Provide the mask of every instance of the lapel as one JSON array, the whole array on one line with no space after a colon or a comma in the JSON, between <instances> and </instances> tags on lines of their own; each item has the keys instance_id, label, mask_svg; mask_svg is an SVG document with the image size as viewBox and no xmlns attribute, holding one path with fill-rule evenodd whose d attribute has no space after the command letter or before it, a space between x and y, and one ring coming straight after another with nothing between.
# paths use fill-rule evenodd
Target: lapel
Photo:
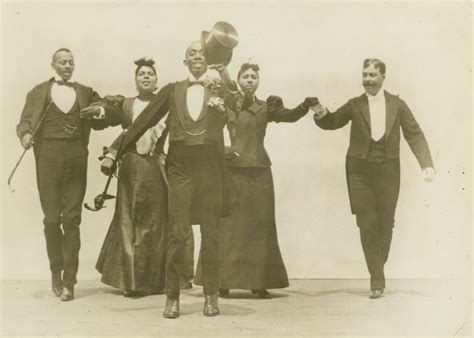
<instances>
[{"instance_id":1,"label":"lapel","mask_svg":"<svg viewBox=\"0 0 474 338\"><path fill-rule=\"evenodd\" d=\"M49 79L49 80L42 83L35 88L33 98L30 102L32 106L32 113L31 124L32 128L34 128L44 113L50 101L48 98L50 98L50 94L51 88L54 78Z\"/></svg>"},{"instance_id":2,"label":"lapel","mask_svg":"<svg viewBox=\"0 0 474 338\"><path fill-rule=\"evenodd\" d=\"M247 108L247 112L248 111L256 115L258 113L264 109L265 107L264 102L259 100L256 97L255 100L253 104Z\"/></svg>"},{"instance_id":3,"label":"lapel","mask_svg":"<svg viewBox=\"0 0 474 338\"><path fill-rule=\"evenodd\" d=\"M76 92L76 99L78 103L80 109L82 109L86 107L90 104L89 100L89 96L85 87L76 82L74 82L74 88Z\"/></svg>"},{"instance_id":4,"label":"lapel","mask_svg":"<svg viewBox=\"0 0 474 338\"><path fill-rule=\"evenodd\" d=\"M175 97L175 102L177 110L177 114L181 124L184 128L185 124L184 119L185 119L185 115L189 115L187 104L187 92L189 81L188 79L177 83L176 82L174 95ZM204 93L203 102L200 114L195 122L202 120L206 116L208 108L207 104L211 95L211 90L205 87L204 88Z\"/></svg>"},{"instance_id":5,"label":"lapel","mask_svg":"<svg viewBox=\"0 0 474 338\"><path fill-rule=\"evenodd\" d=\"M43 83L39 86L38 87L38 95L40 99L39 102L34 102L40 105L39 109L36 109L42 112L46 107L48 103L47 101L49 96L50 98L51 96L51 88L54 81L54 78L52 78L48 81Z\"/></svg>"},{"instance_id":6,"label":"lapel","mask_svg":"<svg viewBox=\"0 0 474 338\"><path fill-rule=\"evenodd\" d=\"M187 105L187 101L186 97L188 85L189 80L183 80L185 81L177 82L175 85L174 92L174 96L175 104L177 112L176 112L179 120L183 128L185 128L185 121L184 123L185 114L188 114Z\"/></svg>"},{"instance_id":7,"label":"lapel","mask_svg":"<svg viewBox=\"0 0 474 338\"><path fill-rule=\"evenodd\" d=\"M389 93L385 91L384 91L386 106L386 120L385 131L385 135L388 136L394 124L396 117L397 110L396 109L396 103L394 97Z\"/></svg>"},{"instance_id":8,"label":"lapel","mask_svg":"<svg viewBox=\"0 0 474 338\"><path fill-rule=\"evenodd\" d=\"M370 118L370 114L368 102L368 99L365 93L364 93L355 100L357 106L365 122L370 133L371 127Z\"/></svg>"}]
</instances>

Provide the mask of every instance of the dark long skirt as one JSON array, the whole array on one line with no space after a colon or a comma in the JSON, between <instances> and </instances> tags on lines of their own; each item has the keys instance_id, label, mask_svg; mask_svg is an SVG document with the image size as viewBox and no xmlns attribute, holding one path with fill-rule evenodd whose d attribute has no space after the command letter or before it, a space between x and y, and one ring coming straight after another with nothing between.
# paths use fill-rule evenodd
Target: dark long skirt
<instances>
[{"instance_id":1,"label":"dark long skirt","mask_svg":"<svg viewBox=\"0 0 474 338\"><path fill-rule=\"evenodd\" d=\"M156 294L164 288L168 212L167 193L167 188L164 180L161 176L157 157L149 157L127 152L123 158L119 171L117 198L114 216L100 253L96 268L102 275L101 282L117 288Z\"/></svg>"},{"instance_id":2,"label":"dark long skirt","mask_svg":"<svg viewBox=\"0 0 474 338\"><path fill-rule=\"evenodd\" d=\"M219 227L219 287L226 289L243 289L247 290L262 289L283 288L289 285L286 269L283 262L279 248L275 220L275 210L274 191L271 167L259 168L236 168L228 167L227 179L229 184L231 200L231 212L229 216L222 218ZM194 283L200 285L201 281L201 272L199 262Z\"/></svg>"}]
</instances>

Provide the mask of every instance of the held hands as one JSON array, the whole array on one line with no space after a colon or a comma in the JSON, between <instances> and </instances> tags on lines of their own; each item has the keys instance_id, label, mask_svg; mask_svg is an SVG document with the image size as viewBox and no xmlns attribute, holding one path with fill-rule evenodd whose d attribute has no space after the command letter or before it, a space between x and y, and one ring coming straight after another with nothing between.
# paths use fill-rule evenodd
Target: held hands
<instances>
[{"instance_id":1,"label":"held hands","mask_svg":"<svg viewBox=\"0 0 474 338\"><path fill-rule=\"evenodd\" d=\"M96 103L92 103L90 106L85 108L80 111L80 117L81 119L95 117L99 117L101 113L101 110L102 104L97 102Z\"/></svg>"},{"instance_id":2,"label":"held hands","mask_svg":"<svg viewBox=\"0 0 474 338\"><path fill-rule=\"evenodd\" d=\"M435 176L435 172L434 168L430 167L427 167L423 169L423 174L425 182L426 182L430 183L433 182Z\"/></svg>"},{"instance_id":3,"label":"held hands","mask_svg":"<svg viewBox=\"0 0 474 338\"><path fill-rule=\"evenodd\" d=\"M104 175L108 176L113 172L114 166L114 160L108 157L107 157L102 161L101 166L101 171Z\"/></svg>"},{"instance_id":4,"label":"held hands","mask_svg":"<svg viewBox=\"0 0 474 338\"><path fill-rule=\"evenodd\" d=\"M313 118L316 122L317 121L321 119L327 115L328 113L327 109L320 103L319 103L316 105L309 108L314 112Z\"/></svg>"},{"instance_id":5,"label":"held hands","mask_svg":"<svg viewBox=\"0 0 474 338\"><path fill-rule=\"evenodd\" d=\"M308 109L311 107L315 106L319 104L319 101L317 97L306 97L302 104L303 106L303 108Z\"/></svg>"},{"instance_id":6,"label":"held hands","mask_svg":"<svg viewBox=\"0 0 474 338\"><path fill-rule=\"evenodd\" d=\"M24 149L29 149L34 143L32 139L32 135L29 133L28 133L24 135L21 140L21 144Z\"/></svg>"},{"instance_id":7,"label":"held hands","mask_svg":"<svg viewBox=\"0 0 474 338\"><path fill-rule=\"evenodd\" d=\"M93 102L89 106L85 108L80 111L80 119L86 118L105 119L105 107L109 106L120 107L122 106L124 100L124 96L120 95L106 95L102 101Z\"/></svg>"},{"instance_id":8,"label":"held hands","mask_svg":"<svg viewBox=\"0 0 474 338\"><path fill-rule=\"evenodd\" d=\"M224 157L225 161L231 162L232 161L240 156L233 148L226 146L224 150Z\"/></svg>"}]
</instances>

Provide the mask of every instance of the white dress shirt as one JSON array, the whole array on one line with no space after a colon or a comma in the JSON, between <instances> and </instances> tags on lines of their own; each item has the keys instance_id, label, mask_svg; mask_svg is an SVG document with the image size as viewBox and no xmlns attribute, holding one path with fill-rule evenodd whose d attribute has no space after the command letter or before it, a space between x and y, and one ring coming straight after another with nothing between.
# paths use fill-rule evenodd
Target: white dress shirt
<instances>
[{"instance_id":1,"label":"white dress shirt","mask_svg":"<svg viewBox=\"0 0 474 338\"><path fill-rule=\"evenodd\" d=\"M54 82L51 88L51 96L52 100L61 111L65 114L69 113L76 100L76 93L73 87L65 85L60 85ZM56 81L64 81L60 77L56 75L55 78Z\"/></svg>"},{"instance_id":2,"label":"white dress shirt","mask_svg":"<svg viewBox=\"0 0 474 338\"><path fill-rule=\"evenodd\" d=\"M188 87L187 92L187 96L186 98L188 111L191 118L195 121L197 120L201 112L203 106L204 94L204 86L198 84ZM207 72L198 79L194 79L196 78L191 74L189 76L189 81L203 81L207 76Z\"/></svg>"},{"instance_id":3,"label":"white dress shirt","mask_svg":"<svg viewBox=\"0 0 474 338\"><path fill-rule=\"evenodd\" d=\"M75 89L71 86L65 85L59 85L56 81L65 81L56 74L54 77L55 80L52 85L51 90L51 99L61 111L65 114L71 113L71 109L74 104L76 100L76 93ZM100 111L100 115L92 117L95 119L105 119L105 110L103 107L99 107ZM69 79L66 83L73 83Z\"/></svg>"},{"instance_id":4,"label":"white dress shirt","mask_svg":"<svg viewBox=\"0 0 474 338\"><path fill-rule=\"evenodd\" d=\"M374 141L379 141L383 137L385 133L386 110L386 106L384 90L382 86L375 96L367 94L368 102L369 106L370 118L371 132L371 136Z\"/></svg>"}]
</instances>

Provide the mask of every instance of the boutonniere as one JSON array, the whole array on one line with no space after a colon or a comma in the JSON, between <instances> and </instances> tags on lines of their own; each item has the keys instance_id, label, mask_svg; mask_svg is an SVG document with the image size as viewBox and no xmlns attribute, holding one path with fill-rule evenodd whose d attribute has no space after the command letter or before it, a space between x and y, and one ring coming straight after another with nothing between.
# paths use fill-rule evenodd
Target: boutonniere
<instances>
[{"instance_id":1,"label":"boutonniere","mask_svg":"<svg viewBox=\"0 0 474 338\"><path fill-rule=\"evenodd\" d=\"M221 112L225 112L225 106L224 101L222 98L215 96L213 96L209 98L207 105L210 107L212 107Z\"/></svg>"},{"instance_id":2,"label":"boutonniere","mask_svg":"<svg viewBox=\"0 0 474 338\"><path fill-rule=\"evenodd\" d=\"M203 80L203 83L204 87L210 89L213 95L218 95L219 90L222 86L222 83L220 79L215 77L206 76Z\"/></svg>"}]
</instances>

